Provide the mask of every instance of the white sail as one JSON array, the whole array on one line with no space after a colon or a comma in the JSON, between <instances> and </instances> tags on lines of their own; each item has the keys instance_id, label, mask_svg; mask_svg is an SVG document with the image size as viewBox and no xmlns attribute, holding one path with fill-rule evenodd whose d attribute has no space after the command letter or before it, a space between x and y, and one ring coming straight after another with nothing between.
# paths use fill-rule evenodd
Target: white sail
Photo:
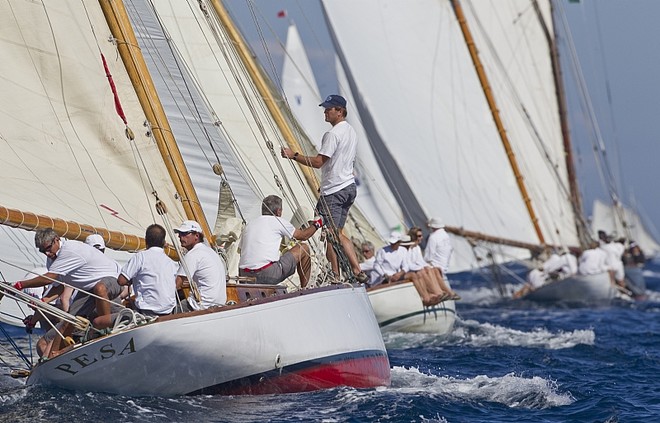
<instances>
[{"instance_id":1,"label":"white sail","mask_svg":"<svg viewBox=\"0 0 660 423\"><path fill-rule=\"evenodd\" d=\"M399 170L402 177L390 182L401 195L400 201L413 207L416 199L420 207L410 212L409 219L416 223L428 216L439 216L449 225L498 237L539 245L540 240L517 184L450 2L425 1L407 2L394 0L352 2L354 1L323 1L325 14L373 149L390 155L380 166ZM538 217L542 236L545 243L577 245L575 218L570 202L548 42L533 7L526 1L465 2L464 9L487 74L534 210ZM549 5L544 5L545 24L550 28Z\"/></svg>"}]
</instances>

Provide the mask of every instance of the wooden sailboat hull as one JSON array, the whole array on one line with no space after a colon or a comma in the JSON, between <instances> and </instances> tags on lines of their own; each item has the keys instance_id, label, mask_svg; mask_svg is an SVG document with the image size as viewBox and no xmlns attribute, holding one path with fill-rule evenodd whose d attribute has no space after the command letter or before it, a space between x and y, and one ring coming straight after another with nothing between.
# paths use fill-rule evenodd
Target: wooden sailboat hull
<instances>
[{"instance_id":1,"label":"wooden sailboat hull","mask_svg":"<svg viewBox=\"0 0 660 423\"><path fill-rule=\"evenodd\" d=\"M424 307L420 298L412 282L396 282L389 284L376 286L368 290L369 298L377 320L382 332L407 332L428 333L442 335L449 333L453 328L456 316L455 305L453 301L446 301L432 307Z\"/></svg>"},{"instance_id":2,"label":"wooden sailboat hull","mask_svg":"<svg viewBox=\"0 0 660 423\"><path fill-rule=\"evenodd\" d=\"M541 302L555 302L578 303L601 303L610 301L616 297L617 290L612 284L609 273L601 273L593 275L577 275L564 279L554 281L547 283L524 296L520 299Z\"/></svg>"},{"instance_id":3,"label":"wooden sailboat hull","mask_svg":"<svg viewBox=\"0 0 660 423\"><path fill-rule=\"evenodd\" d=\"M387 354L364 288L339 287L304 291L286 295L280 299L265 299L242 305L212 311L194 312L188 316L174 315L160 321L94 340L83 345L77 345L68 351L36 366L26 382L31 385L46 385L79 391L103 392L127 395L171 396L193 394L262 394L309 391L340 386L363 388L390 385L390 370Z\"/></svg>"}]
</instances>

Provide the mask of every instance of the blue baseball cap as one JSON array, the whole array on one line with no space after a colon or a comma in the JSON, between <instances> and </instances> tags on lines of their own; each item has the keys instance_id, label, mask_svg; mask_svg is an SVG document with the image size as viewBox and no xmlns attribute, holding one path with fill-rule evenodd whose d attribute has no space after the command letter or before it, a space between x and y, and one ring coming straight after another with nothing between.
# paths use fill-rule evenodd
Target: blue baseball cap
<instances>
[{"instance_id":1,"label":"blue baseball cap","mask_svg":"<svg viewBox=\"0 0 660 423\"><path fill-rule=\"evenodd\" d=\"M325 100L325 101L318 105L321 107L327 108L334 107L339 107L346 108L346 106L347 102L346 102L345 98L339 95L336 95L332 94L334 95L329 95Z\"/></svg>"}]
</instances>

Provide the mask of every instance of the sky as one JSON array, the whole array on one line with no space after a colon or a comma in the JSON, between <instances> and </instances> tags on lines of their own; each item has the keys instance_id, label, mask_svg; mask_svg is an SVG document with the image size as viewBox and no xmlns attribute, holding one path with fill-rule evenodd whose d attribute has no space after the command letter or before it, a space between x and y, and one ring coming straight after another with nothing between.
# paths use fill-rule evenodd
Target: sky
<instances>
[{"instance_id":1,"label":"sky","mask_svg":"<svg viewBox=\"0 0 660 423\"><path fill-rule=\"evenodd\" d=\"M567 60L563 60L570 128L578 177L585 213L588 218L595 198L611 204L608 185L613 184L620 200L637 211L656 240L660 239L660 196L653 185L660 180L660 111L660 25L656 22L660 14L660 0L555 0L570 29L570 35L557 26L560 48L560 60L570 55L567 40L571 39L588 92L595 120L591 118L583 96L579 95L576 73L568 70ZM273 76L281 72L286 32L291 19L297 25L311 63L322 96L338 91L334 66L334 52L319 0L224 0L242 32L268 72ZM595 159L594 149L604 151L608 166L599 166ZM594 120L601 137L594 135ZM279 11L286 11L286 17L278 17ZM258 29L252 18L257 17Z\"/></svg>"}]
</instances>

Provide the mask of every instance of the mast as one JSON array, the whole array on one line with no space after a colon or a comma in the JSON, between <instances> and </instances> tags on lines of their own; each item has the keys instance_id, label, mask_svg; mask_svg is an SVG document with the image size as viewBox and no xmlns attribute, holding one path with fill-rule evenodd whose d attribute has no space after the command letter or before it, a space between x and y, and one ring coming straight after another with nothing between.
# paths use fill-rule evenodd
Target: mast
<instances>
[{"instance_id":1,"label":"mast","mask_svg":"<svg viewBox=\"0 0 660 423\"><path fill-rule=\"evenodd\" d=\"M117 49L121 57L146 117L151 125L152 133L173 183L177 191L182 196L182 205L187 217L200 223L205 236L210 243L214 245L215 240L210 230L191 180L175 140L168 121L146 65L122 1L108 0L98 0L113 36L117 41Z\"/></svg>"},{"instance_id":2,"label":"mast","mask_svg":"<svg viewBox=\"0 0 660 423\"><path fill-rule=\"evenodd\" d=\"M277 104L262 74L246 44L220 0L210 0L215 11L235 46L240 57L278 128L282 133L285 140L289 147L295 151L303 151ZM318 196L319 184L312 168L298 164L298 165L306 180L308 185L312 190L316 196Z\"/></svg>"},{"instance_id":3,"label":"mast","mask_svg":"<svg viewBox=\"0 0 660 423\"><path fill-rule=\"evenodd\" d=\"M582 202L578 184L573 156L573 149L568 125L566 97L559 57L559 53L554 33L551 34L549 29L544 19L539 5L537 0L533 0L533 6L548 43L552 65L553 75L555 86L563 143L571 203L576 218L575 223L579 241L582 246L588 245L591 238L584 222ZM550 1L552 25L555 27L555 22L552 1Z\"/></svg>"},{"instance_id":4,"label":"mast","mask_svg":"<svg viewBox=\"0 0 660 423\"><path fill-rule=\"evenodd\" d=\"M84 241L91 234L100 234L104 239L106 246L114 250L125 251L134 251L141 250L146 248L146 243L144 239L135 235L131 235L116 231L111 231L107 229L51 217L4 207L0 205L0 224L31 231L42 228L51 228L61 237L73 240ZM165 251L173 260L179 260L178 254L174 248L166 246Z\"/></svg>"},{"instance_id":5,"label":"mast","mask_svg":"<svg viewBox=\"0 0 660 423\"><path fill-rule=\"evenodd\" d=\"M479 58L477 49L468 26L459 0L451 0L451 3L462 32L485 96L495 123L508 159L513 172L520 192L540 243L545 245L545 240L539 224L538 218L534 210L521 173L504 127L498 111L497 105L493 96L491 87L482 64Z\"/></svg>"}]
</instances>

